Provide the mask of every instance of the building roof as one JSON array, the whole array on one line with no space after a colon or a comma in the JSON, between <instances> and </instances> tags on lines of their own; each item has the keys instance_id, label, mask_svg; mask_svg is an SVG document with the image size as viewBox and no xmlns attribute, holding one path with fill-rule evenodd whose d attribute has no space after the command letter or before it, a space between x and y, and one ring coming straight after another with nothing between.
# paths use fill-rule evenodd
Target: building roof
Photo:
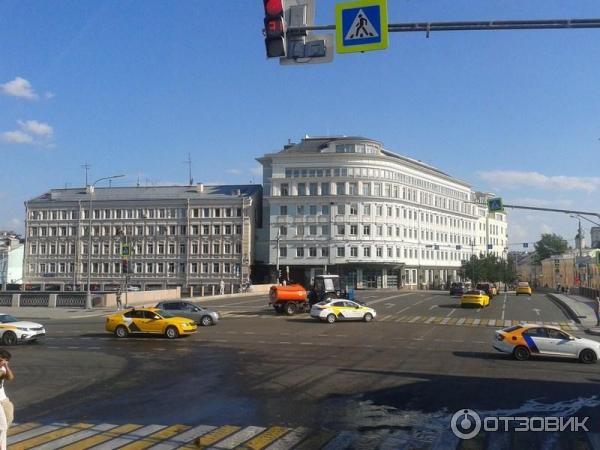
<instances>
[{"instance_id":1,"label":"building roof","mask_svg":"<svg viewBox=\"0 0 600 450\"><path fill-rule=\"evenodd\" d=\"M408 165L421 170L439 175L452 181L470 188L470 184L462 180L452 176L435 167L416 159L401 155L385 149L380 141L360 136L317 136L311 137L307 136L298 143L292 143L285 145L284 149L274 154L281 155L308 154L318 154L332 142L356 141L369 142L376 144L381 148L381 155L400 160ZM264 157L257 158L260 162Z\"/></svg>"},{"instance_id":2,"label":"building roof","mask_svg":"<svg viewBox=\"0 0 600 450\"><path fill-rule=\"evenodd\" d=\"M200 184L188 186L150 186L128 187L95 187L94 192L94 201L107 201L154 200L197 199L226 199L235 196L253 196L262 190L262 185L203 185L201 190ZM76 202L81 200L86 201L89 197L84 186L80 188L53 189L29 201L28 204L45 203L49 201L64 202Z\"/></svg>"}]
</instances>

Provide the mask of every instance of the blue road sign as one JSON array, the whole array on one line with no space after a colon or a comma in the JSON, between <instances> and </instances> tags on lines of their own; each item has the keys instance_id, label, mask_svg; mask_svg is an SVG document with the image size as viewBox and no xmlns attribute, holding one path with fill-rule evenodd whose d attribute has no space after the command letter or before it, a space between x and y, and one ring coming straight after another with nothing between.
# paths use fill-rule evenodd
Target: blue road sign
<instances>
[{"instance_id":1,"label":"blue road sign","mask_svg":"<svg viewBox=\"0 0 600 450\"><path fill-rule=\"evenodd\" d=\"M336 45L338 53L362 52L367 51L385 49L388 45L388 34L387 5L386 0L361 0L348 3L344 3L336 4Z\"/></svg>"},{"instance_id":2,"label":"blue road sign","mask_svg":"<svg viewBox=\"0 0 600 450\"><path fill-rule=\"evenodd\" d=\"M504 210L502 198L492 198L487 201L488 205L488 210L491 212L497 212L502 211Z\"/></svg>"},{"instance_id":3,"label":"blue road sign","mask_svg":"<svg viewBox=\"0 0 600 450\"><path fill-rule=\"evenodd\" d=\"M528 248L528 243L523 243L523 248Z\"/></svg>"},{"instance_id":4,"label":"blue road sign","mask_svg":"<svg viewBox=\"0 0 600 450\"><path fill-rule=\"evenodd\" d=\"M487 249L491 250L492 248L493 250L493 244L488 244L487 247Z\"/></svg>"}]
</instances>

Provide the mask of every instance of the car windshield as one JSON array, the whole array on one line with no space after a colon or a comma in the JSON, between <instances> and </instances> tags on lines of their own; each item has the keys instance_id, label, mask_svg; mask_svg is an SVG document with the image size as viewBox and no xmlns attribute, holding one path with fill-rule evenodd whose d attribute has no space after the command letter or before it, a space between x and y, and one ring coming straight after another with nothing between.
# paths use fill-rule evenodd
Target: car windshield
<instances>
[{"instance_id":1,"label":"car windshield","mask_svg":"<svg viewBox=\"0 0 600 450\"><path fill-rule=\"evenodd\" d=\"M20 320L10 315L4 314L6 315L0 315L0 323L6 323L17 322Z\"/></svg>"},{"instance_id":2,"label":"car windshield","mask_svg":"<svg viewBox=\"0 0 600 450\"><path fill-rule=\"evenodd\" d=\"M482 291L476 290L470 290L466 292L465 295L482 295Z\"/></svg>"}]
</instances>

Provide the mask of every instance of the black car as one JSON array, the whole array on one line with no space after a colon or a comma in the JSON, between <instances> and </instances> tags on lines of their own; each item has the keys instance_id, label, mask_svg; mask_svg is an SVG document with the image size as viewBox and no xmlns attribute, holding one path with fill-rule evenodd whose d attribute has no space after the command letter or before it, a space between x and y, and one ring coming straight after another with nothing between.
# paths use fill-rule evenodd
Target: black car
<instances>
[{"instance_id":1,"label":"black car","mask_svg":"<svg viewBox=\"0 0 600 450\"><path fill-rule=\"evenodd\" d=\"M216 324L220 317L217 312L207 309L188 301L176 300L164 301L158 303L156 307L166 312L166 315L170 315L187 318L195 321L198 325L207 326Z\"/></svg>"},{"instance_id":2,"label":"black car","mask_svg":"<svg viewBox=\"0 0 600 450\"><path fill-rule=\"evenodd\" d=\"M450 295L453 296L462 296L467 290L466 286L464 283L460 282L453 282L450 287Z\"/></svg>"},{"instance_id":3,"label":"black car","mask_svg":"<svg viewBox=\"0 0 600 450\"><path fill-rule=\"evenodd\" d=\"M489 283L478 283L476 287L477 290L480 290L485 292L491 300L494 295L494 288L493 284Z\"/></svg>"}]
</instances>

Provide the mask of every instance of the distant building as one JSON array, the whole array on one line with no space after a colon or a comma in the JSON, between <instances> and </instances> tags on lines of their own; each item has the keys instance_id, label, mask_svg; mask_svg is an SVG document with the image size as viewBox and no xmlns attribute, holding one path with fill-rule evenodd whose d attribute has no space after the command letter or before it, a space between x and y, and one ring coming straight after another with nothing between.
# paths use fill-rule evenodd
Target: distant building
<instances>
[{"instance_id":1,"label":"distant building","mask_svg":"<svg viewBox=\"0 0 600 450\"><path fill-rule=\"evenodd\" d=\"M243 185L207 186L200 184L188 186L128 187L54 189L26 203L26 218L25 283L31 288L86 290L88 271L91 277L91 290L110 290L127 284L144 289L159 289L177 287L194 288L195 293L218 291L221 280L225 281L227 292L249 278L253 259L256 227L260 224L261 185ZM121 249L124 244L129 245L130 255L126 262L129 273L124 273Z\"/></svg>"},{"instance_id":2,"label":"distant building","mask_svg":"<svg viewBox=\"0 0 600 450\"><path fill-rule=\"evenodd\" d=\"M8 285L22 283L23 274L24 240L20 235L10 231L0 231L0 287L4 289Z\"/></svg>"},{"instance_id":3,"label":"distant building","mask_svg":"<svg viewBox=\"0 0 600 450\"><path fill-rule=\"evenodd\" d=\"M513 258L514 258L517 276L519 281L527 281L533 287L539 286L542 278L542 266L535 263L536 251L533 252L512 252L508 255Z\"/></svg>"},{"instance_id":4,"label":"distant building","mask_svg":"<svg viewBox=\"0 0 600 450\"><path fill-rule=\"evenodd\" d=\"M278 263L283 272L289 268L292 279L308 284L316 274L326 271L340 274L347 285L362 288L396 287L402 285L413 287L439 287L458 279L461 262L479 254L494 254L505 259L507 250L507 221L505 212L488 213L487 200L492 194L473 191L469 184L425 163L395 153L384 148L380 142L360 137L307 137L299 143L286 145L280 150L257 158L263 167L264 208L262 233L257 257L273 270Z\"/></svg>"}]
</instances>

